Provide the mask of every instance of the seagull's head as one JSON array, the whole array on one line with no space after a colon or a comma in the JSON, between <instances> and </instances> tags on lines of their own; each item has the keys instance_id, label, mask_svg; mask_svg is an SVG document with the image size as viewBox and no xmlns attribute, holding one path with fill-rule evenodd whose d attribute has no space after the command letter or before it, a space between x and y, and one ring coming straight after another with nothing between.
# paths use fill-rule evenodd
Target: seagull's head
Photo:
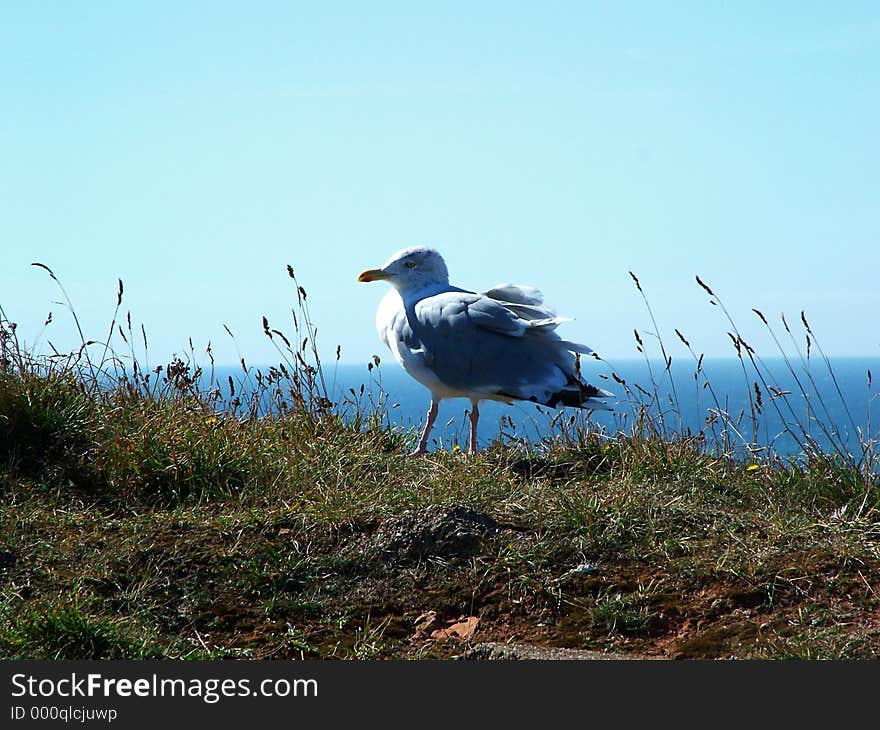
<instances>
[{"instance_id":1,"label":"seagull's head","mask_svg":"<svg viewBox=\"0 0 880 730\"><path fill-rule=\"evenodd\" d=\"M420 246L405 249L396 253L380 268L363 271L358 277L359 282L370 282L380 280L387 281L398 290L420 289L438 285L448 285L448 270L442 257L435 249Z\"/></svg>"}]
</instances>

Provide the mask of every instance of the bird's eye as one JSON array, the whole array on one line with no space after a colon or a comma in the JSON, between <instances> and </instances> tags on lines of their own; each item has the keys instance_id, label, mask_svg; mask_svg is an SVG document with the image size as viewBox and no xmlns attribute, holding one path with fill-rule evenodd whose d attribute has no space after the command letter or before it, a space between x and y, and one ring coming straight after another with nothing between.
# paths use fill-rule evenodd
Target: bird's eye
<instances>
[{"instance_id":1,"label":"bird's eye","mask_svg":"<svg viewBox=\"0 0 880 730\"><path fill-rule=\"evenodd\" d=\"M409 269L412 269L416 267L416 263L413 261L408 261L404 263L404 266Z\"/></svg>"}]
</instances>

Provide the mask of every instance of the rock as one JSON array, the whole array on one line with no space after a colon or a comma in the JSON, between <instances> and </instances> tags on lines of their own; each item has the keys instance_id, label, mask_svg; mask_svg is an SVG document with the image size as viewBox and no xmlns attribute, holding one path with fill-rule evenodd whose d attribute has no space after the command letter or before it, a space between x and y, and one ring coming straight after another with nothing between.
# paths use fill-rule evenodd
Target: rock
<instances>
[{"instance_id":1,"label":"rock","mask_svg":"<svg viewBox=\"0 0 880 730\"><path fill-rule=\"evenodd\" d=\"M594 575L600 572L599 568L595 565L591 563L582 563L568 571L560 577L560 580L572 576L587 576Z\"/></svg>"},{"instance_id":2,"label":"rock","mask_svg":"<svg viewBox=\"0 0 880 730\"><path fill-rule=\"evenodd\" d=\"M467 640L472 638L476 630L479 623L479 618L474 616L466 617L462 616L448 627L443 629L434 630L431 634L431 638L437 640L446 640L450 639Z\"/></svg>"},{"instance_id":3,"label":"rock","mask_svg":"<svg viewBox=\"0 0 880 730\"><path fill-rule=\"evenodd\" d=\"M414 622L415 631L414 638L420 638L429 632L437 623L437 612L433 610L429 610L419 615Z\"/></svg>"}]
</instances>

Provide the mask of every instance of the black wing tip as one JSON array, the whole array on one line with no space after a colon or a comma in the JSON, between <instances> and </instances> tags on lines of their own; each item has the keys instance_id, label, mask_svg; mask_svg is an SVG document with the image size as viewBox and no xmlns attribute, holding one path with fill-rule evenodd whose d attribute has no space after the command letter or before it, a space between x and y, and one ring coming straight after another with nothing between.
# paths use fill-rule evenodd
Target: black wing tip
<instances>
[{"instance_id":1,"label":"black wing tip","mask_svg":"<svg viewBox=\"0 0 880 730\"><path fill-rule=\"evenodd\" d=\"M544 405L556 408L563 407L574 407L591 410L614 410L599 399L613 397L613 394L588 384L578 383L579 390L563 389L553 394Z\"/></svg>"},{"instance_id":2,"label":"black wing tip","mask_svg":"<svg viewBox=\"0 0 880 730\"><path fill-rule=\"evenodd\" d=\"M525 399L500 391L497 395L516 400L525 400L529 402L554 408L573 407L589 410L596 410L613 411L614 409L598 399L614 397L614 394L585 383L576 383L579 387L578 391L570 388L560 390L550 395L546 400L542 401L535 396Z\"/></svg>"}]
</instances>

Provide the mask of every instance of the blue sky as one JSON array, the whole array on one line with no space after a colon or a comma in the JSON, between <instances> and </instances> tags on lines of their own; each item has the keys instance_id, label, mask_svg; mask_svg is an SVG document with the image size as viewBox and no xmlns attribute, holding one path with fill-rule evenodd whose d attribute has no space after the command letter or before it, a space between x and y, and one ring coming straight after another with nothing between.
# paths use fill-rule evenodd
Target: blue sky
<instances>
[{"instance_id":1,"label":"blue sky","mask_svg":"<svg viewBox=\"0 0 880 730\"><path fill-rule=\"evenodd\" d=\"M218 362L272 362L275 352L262 333L261 316L288 332L294 292L284 267L291 263L307 292L322 351L357 363L384 354L372 321L385 285L356 284L356 275L409 244L432 244L445 255L454 284L479 290L507 281L537 285L562 314L574 317L564 333L612 358L636 356L633 330L652 326L627 271L640 276L670 350L680 356L673 326L709 355L732 355L724 317L693 280L698 274L716 290L748 339L769 354L774 352L751 308L795 322L804 308L827 353L880 355L880 171L880 6L876 3L482 3L335 3L9 3L0 26L0 304L26 341L35 341L48 311L55 317L44 336L60 348L76 347L76 335L51 280L30 262L49 264L66 286L88 337L103 337L115 304L117 277L126 284L122 310L146 328L155 360L212 342Z\"/></svg>"}]
</instances>

